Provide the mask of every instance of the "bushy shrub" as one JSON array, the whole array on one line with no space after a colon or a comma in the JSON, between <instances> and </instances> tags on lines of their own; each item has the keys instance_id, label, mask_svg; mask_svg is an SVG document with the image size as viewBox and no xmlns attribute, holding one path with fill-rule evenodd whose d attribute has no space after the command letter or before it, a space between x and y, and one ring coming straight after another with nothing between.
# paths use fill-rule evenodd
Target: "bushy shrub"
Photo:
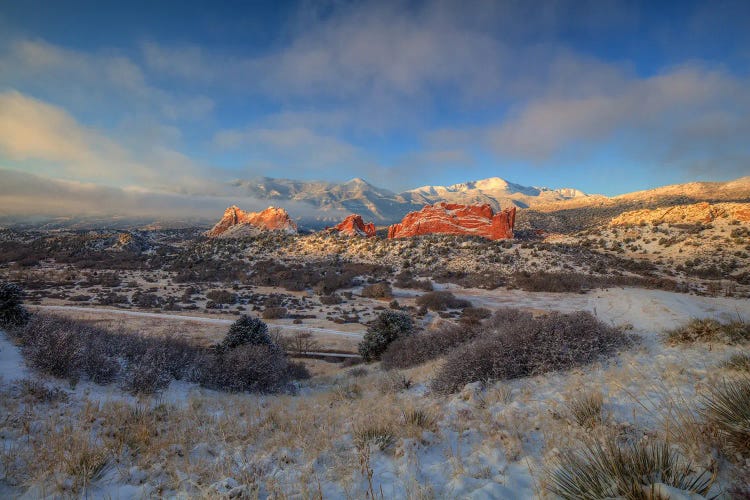
<instances>
[{"instance_id":1,"label":"bushy shrub","mask_svg":"<svg viewBox=\"0 0 750 500\"><path fill-rule=\"evenodd\" d=\"M165 351L157 349L147 352L129 364L124 374L123 387L126 390L134 394L153 394L166 388L170 383L172 378L166 366L167 362L167 356Z\"/></svg>"},{"instance_id":2,"label":"bushy shrub","mask_svg":"<svg viewBox=\"0 0 750 500\"><path fill-rule=\"evenodd\" d=\"M251 391L256 392L274 392L283 388L290 380L289 364L283 351L275 345L269 344L254 344L246 343L231 349L219 351L206 355L200 362L196 379L205 387L233 392ZM295 366L293 370L298 371L300 366Z\"/></svg>"},{"instance_id":3,"label":"bushy shrub","mask_svg":"<svg viewBox=\"0 0 750 500\"><path fill-rule=\"evenodd\" d=\"M22 304L23 295L23 291L18 285L7 282L0 282L0 328L11 328L23 326L29 320L29 314Z\"/></svg>"},{"instance_id":4,"label":"bushy shrub","mask_svg":"<svg viewBox=\"0 0 750 500\"><path fill-rule=\"evenodd\" d=\"M390 285L386 282L377 283L363 287L361 294L362 297L374 298L379 299L388 299L392 297L392 290Z\"/></svg>"},{"instance_id":5,"label":"bushy shrub","mask_svg":"<svg viewBox=\"0 0 750 500\"><path fill-rule=\"evenodd\" d=\"M75 383L80 379L85 358L86 350L85 338L88 332L86 326L67 320L59 320L52 317L36 315L20 333L22 341L22 352L28 364L33 368L55 377L68 379Z\"/></svg>"},{"instance_id":6,"label":"bushy shrub","mask_svg":"<svg viewBox=\"0 0 750 500\"><path fill-rule=\"evenodd\" d=\"M416 299L417 306L424 307L434 311L442 311L448 309L459 309L472 306L470 302L466 300L456 298L451 292L445 291L433 291L422 295Z\"/></svg>"},{"instance_id":7,"label":"bushy shrub","mask_svg":"<svg viewBox=\"0 0 750 500\"><path fill-rule=\"evenodd\" d=\"M262 315L262 319L281 319L287 317L287 309L283 307L267 307L263 310Z\"/></svg>"},{"instance_id":8,"label":"bushy shrub","mask_svg":"<svg viewBox=\"0 0 750 500\"><path fill-rule=\"evenodd\" d=\"M411 334L414 330L414 325L411 317L407 314L390 310L386 310L379 315L368 328L363 340L359 345L359 352L364 361L373 361L379 359L381 355L387 348L390 343L397 339Z\"/></svg>"},{"instance_id":9,"label":"bushy shrub","mask_svg":"<svg viewBox=\"0 0 750 500\"><path fill-rule=\"evenodd\" d=\"M463 309L460 320L463 322L469 324L478 324L483 320L489 318L492 314L491 310L481 307L467 307Z\"/></svg>"},{"instance_id":10,"label":"bushy shrub","mask_svg":"<svg viewBox=\"0 0 750 500\"><path fill-rule=\"evenodd\" d=\"M244 344L257 345L271 345L272 341L269 335L267 326L264 322L257 318L253 318L247 315L243 315L231 325L229 330L222 342L222 347L228 348L232 349Z\"/></svg>"},{"instance_id":11,"label":"bushy shrub","mask_svg":"<svg viewBox=\"0 0 750 500\"><path fill-rule=\"evenodd\" d=\"M460 344L470 341L474 338L474 331L462 325L447 323L442 325L435 330L419 332L415 334L402 337L397 339L390 344L382 355L382 366L387 369L397 368L401 369L415 366L444 355Z\"/></svg>"},{"instance_id":12,"label":"bushy shrub","mask_svg":"<svg viewBox=\"0 0 750 500\"><path fill-rule=\"evenodd\" d=\"M237 295L226 290L212 290L206 293L207 299L212 301L218 304L235 304L237 301Z\"/></svg>"},{"instance_id":13,"label":"bushy shrub","mask_svg":"<svg viewBox=\"0 0 750 500\"><path fill-rule=\"evenodd\" d=\"M212 388L232 391L253 390L269 392L282 388L293 378L308 378L309 374L303 365L288 362L283 349L273 344L266 331L261 328L237 333L235 340L241 342L231 347L206 348L197 346L177 337L148 337L122 332L113 332L94 327L82 322L52 316L36 315L22 328L13 330L22 345L22 353L31 367L52 375L76 382L84 376L93 382L102 384L119 381L124 389L136 394L156 392L168 386L172 379L186 379ZM260 320L254 320L264 326Z\"/></svg>"},{"instance_id":14,"label":"bushy shrub","mask_svg":"<svg viewBox=\"0 0 750 500\"><path fill-rule=\"evenodd\" d=\"M335 305L340 304L343 302L340 296L339 295L334 293L335 294L320 296L320 300L321 304L326 305Z\"/></svg>"},{"instance_id":15,"label":"bushy shrub","mask_svg":"<svg viewBox=\"0 0 750 500\"><path fill-rule=\"evenodd\" d=\"M461 345L451 352L433 381L433 387L437 392L452 393L470 382L516 378L570 368L592 362L601 357L612 353L619 347L628 344L629 340L622 332L599 321L588 312L565 314L554 312L536 319L527 313L505 311L488 319L475 339L471 343Z\"/></svg>"}]
</instances>

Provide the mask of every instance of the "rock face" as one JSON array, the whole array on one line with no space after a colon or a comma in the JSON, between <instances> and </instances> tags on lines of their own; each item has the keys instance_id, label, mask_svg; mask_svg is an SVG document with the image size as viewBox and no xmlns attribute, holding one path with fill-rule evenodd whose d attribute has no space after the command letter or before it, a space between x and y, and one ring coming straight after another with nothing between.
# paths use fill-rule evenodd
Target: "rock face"
<instances>
[{"instance_id":1,"label":"rock face","mask_svg":"<svg viewBox=\"0 0 750 500\"><path fill-rule=\"evenodd\" d=\"M350 236L375 237L376 233L375 225L371 222L366 224L360 215L352 214L347 217L340 223L331 229Z\"/></svg>"},{"instance_id":2,"label":"rock face","mask_svg":"<svg viewBox=\"0 0 750 500\"><path fill-rule=\"evenodd\" d=\"M425 206L421 211L408 213L401 223L389 226L388 238L397 238L437 233L481 236L493 240L513 238L513 228L515 220L516 208L512 207L503 210L496 214L489 205L466 205L443 203Z\"/></svg>"},{"instance_id":3,"label":"rock face","mask_svg":"<svg viewBox=\"0 0 750 500\"><path fill-rule=\"evenodd\" d=\"M708 224L719 218L726 218L743 222L750 222L750 203L715 203L702 202L694 204L682 205L653 209L648 209L625 212L614 218L610 222L610 226L632 226L642 224L659 224L663 223L672 224Z\"/></svg>"},{"instance_id":4,"label":"rock face","mask_svg":"<svg viewBox=\"0 0 750 500\"><path fill-rule=\"evenodd\" d=\"M260 212L246 212L235 206L227 208L222 218L206 235L210 237L238 237L244 235L253 230L278 230L293 233L297 233L297 226L286 211L282 208L270 207Z\"/></svg>"}]
</instances>

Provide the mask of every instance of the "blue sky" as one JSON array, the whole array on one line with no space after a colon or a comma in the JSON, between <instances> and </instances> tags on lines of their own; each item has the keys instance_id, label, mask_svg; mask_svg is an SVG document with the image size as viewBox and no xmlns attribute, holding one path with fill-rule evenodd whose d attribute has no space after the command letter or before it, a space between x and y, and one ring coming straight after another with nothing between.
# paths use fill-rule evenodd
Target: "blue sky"
<instances>
[{"instance_id":1,"label":"blue sky","mask_svg":"<svg viewBox=\"0 0 750 500\"><path fill-rule=\"evenodd\" d=\"M612 195L659 185L697 180L726 180L750 174L750 3L746 1L678 2L589 1L275 2L182 2L29 1L0 4L0 172L13 177L13 206L33 206L34 183L62 192L117 193L132 201L151 194L170 207L177 200L229 200L240 195L228 188L228 181L262 176L343 181L357 176L395 191L428 184L449 184L496 175L524 185L578 188L588 192ZM28 204L19 203L19 191L28 192ZM9 203L8 192L0 191L0 202Z\"/></svg>"}]
</instances>

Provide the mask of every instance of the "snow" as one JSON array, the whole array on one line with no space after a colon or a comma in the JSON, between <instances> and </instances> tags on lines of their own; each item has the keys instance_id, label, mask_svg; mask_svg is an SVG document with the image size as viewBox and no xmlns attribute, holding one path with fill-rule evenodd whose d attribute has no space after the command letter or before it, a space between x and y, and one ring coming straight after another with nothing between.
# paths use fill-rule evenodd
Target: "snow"
<instances>
[{"instance_id":1,"label":"snow","mask_svg":"<svg viewBox=\"0 0 750 500\"><path fill-rule=\"evenodd\" d=\"M434 432L425 430L419 438L401 438L388 450L370 449L369 463L374 490L390 498L417 497L419 492L439 498L497 499L538 498L540 477L550 455L566 444L567 424L552 416L559 414L570 394L602 391L608 420L642 432L660 427L658 410L674 401L694 402L702 385L718 364L743 347L715 345L709 350L705 346L669 347L660 342L660 333L694 317L709 317L725 320L740 318L750 322L750 304L744 300L704 297L653 290L616 288L581 294L532 293L515 290L484 290L462 289L447 285L457 296L491 308L506 306L559 311L589 310L605 321L617 325L630 324L643 342L611 360L576 370L498 383L486 387L478 383L467 385L461 393L442 399L430 394L429 387L423 380L395 396L399 401L437 405L440 415ZM279 484L292 489L303 480L302 469L309 466L321 484L311 487L326 498L363 497L369 485L363 474L352 485L344 485L329 469L337 449L352 450L352 436L343 432L337 437L332 450L316 457L303 456L298 449L277 448L268 453L251 445L241 452L223 447L221 443L199 443L187 452L196 463L241 453L236 472L240 474L249 463ZM139 498L156 494L151 472L122 464L120 473L109 471L87 491L91 498ZM113 386L100 387L83 381L69 392L74 405L117 400L135 404L137 400ZM0 372L3 384L32 375L26 367L18 349L4 334L0 335ZM173 382L156 401L184 406L194 395L204 399L226 397L185 382ZM219 475L207 487L208 496L240 494L244 490L237 477ZM663 498L692 499L699 498L660 484L654 486ZM333 384L300 390L301 396L290 399L288 405L332 389ZM503 385L510 391L510 401L491 397ZM28 498L40 496L43 490L33 486L25 493ZM272 494L262 483L259 493L262 499ZM411 295L413 291L397 290L398 295ZM51 382L67 389L65 382ZM191 474L185 473L186 485Z\"/></svg>"}]
</instances>

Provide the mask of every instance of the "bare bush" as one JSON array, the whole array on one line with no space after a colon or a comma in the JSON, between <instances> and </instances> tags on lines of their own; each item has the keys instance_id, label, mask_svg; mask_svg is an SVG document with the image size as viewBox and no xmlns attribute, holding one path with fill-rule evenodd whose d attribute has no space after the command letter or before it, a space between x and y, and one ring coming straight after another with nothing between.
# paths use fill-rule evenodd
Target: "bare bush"
<instances>
[{"instance_id":1,"label":"bare bush","mask_svg":"<svg viewBox=\"0 0 750 500\"><path fill-rule=\"evenodd\" d=\"M206 293L206 298L212 301L217 304L235 304L237 301L237 295L233 293L226 290L212 290Z\"/></svg>"},{"instance_id":2,"label":"bare bush","mask_svg":"<svg viewBox=\"0 0 750 500\"><path fill-rule=\"evenodd\" d=\"M419 332L413 335L400 338L391 343L383 354L381 359L383 367L387 369L398 368L407 368L418 365L446 354L457 346L473 339L475 334L471 329L464 326L450 323L445 323L435 330Z\"/></svg>"},{"instance_id":3,"label":"bare bush","mask_svg":"<svg viewBox=\"0 0 750 500\"><path fill-rule=\"evenodd\" d=\"M291 379L310 377L304 366L288 362L282 348L272 344L266 330L236 329L229 341L215 349L199 347L177 337L146 337L123 332L113 332L94 327L82 322L51 316L35 315L25 327L16 331L26 361L32 367L48 374L75 382L84 377L101 384L119 381L124 389L136 394L157 392L167 387L172 379L187 379L213 388L233 391L252 390L270 392L286 385ZM259 325L266 326L259 320L255 320Z\"/></svg>"},{"instance_id":4,"label":"bare bush","mask_svg":"<svg viewBox=\"0 0 750 500\"><path fill-rule=\"evenodd\" d=\"M205 356L200 362L196 379L202 385L209 388L234 392L250 391L267 393L279 391L290 381L289 367L286 357L281 349L274 345L243 344L235 348L216 352Z\"/></svg>"},{"instance_id":5,"label":"bare bush","mask_svg":"<svg viewBox=\"0 0 750 500\"><path fill-rule=\"evenodd\" d=\"M567 369L592 362L606 355L612 354L616 349L629 343L629 339L619 330L604 324L587 312L578 312L569 314L553 313L537 318L527 314L506 311L487 320L476 339L453 350L433 381L433 388L438 392L455 392L469 382L509 379L544 373L556 370Z\"/></svg>"},{"instance_id":6,"label":"bare bush","mask_svg":"<svg viewBox=\"0 0 750 500\"><path fill-rule=\"evenodd\" d=\"M448 309L460 309L470 307L471 303L466 300L456 298L453 293L446 291L433 291L422 295L416 299L417 306L424 307L434 311L442 311Z\"/></svg>"},{"instance_id":7,"label":"bare bush","mask_svg":"<svg viewBox=\"0 0 750 500\"><path fill-rule=\"evenodd\" d=\"M282 319L287 317L287 309L284 307L266 307L262 313L262 319Z\"/></svg>"},{"instance_id":8,"label":"bare bush","mask_svg":"<svg viewBox=\"0 0 750 500\"><path fill-rule=\"evenodd\" d=\"M362 297L381 299L388 299L392 298L392 290L390 285L386 282L377 283L363 287L361 294Z\"/></svg>"}]
</instances>

